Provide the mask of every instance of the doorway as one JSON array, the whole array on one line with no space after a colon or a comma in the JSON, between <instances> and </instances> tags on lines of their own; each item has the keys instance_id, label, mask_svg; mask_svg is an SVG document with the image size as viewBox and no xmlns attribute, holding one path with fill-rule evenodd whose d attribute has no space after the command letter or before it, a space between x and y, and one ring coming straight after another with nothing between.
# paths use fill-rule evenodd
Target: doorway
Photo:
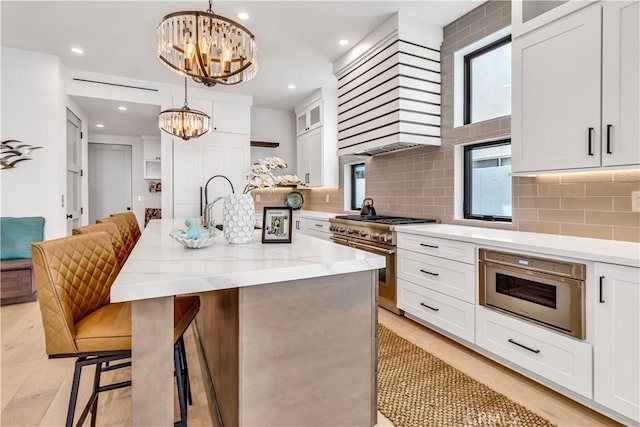
<instances>
[{"instance_id":1,"label":"doorway","mask_svg":"<svg viewBox=\"0 0 640 427\"><path fill-rule=\"evenodd\" d=\"M66 186L66 194L67 200L63 202L66 207L66 212L67 228L66 232L68 236L72 234L72 229L80 225L81 207L82 202L81 191L81 136L82 122L74 113L67 109L66 116L66 128L67 156L66 167L67 171Z\"/></svg>"},{"instance_id":2,"label":"doorway","mask_svg":"<svg viewBox=\"0 0 640 427\"><path fill-rule=\"evenodd\" d=\"M94 223L97 219L106 217L113 213L130 211L132 203L132 181L131 177L132 167L132 154L131 146L127 145L94 143L88 143L89 149L88 155L89 169L88 183L89 187L89 223Z\"/></svg>"}]
</instances>

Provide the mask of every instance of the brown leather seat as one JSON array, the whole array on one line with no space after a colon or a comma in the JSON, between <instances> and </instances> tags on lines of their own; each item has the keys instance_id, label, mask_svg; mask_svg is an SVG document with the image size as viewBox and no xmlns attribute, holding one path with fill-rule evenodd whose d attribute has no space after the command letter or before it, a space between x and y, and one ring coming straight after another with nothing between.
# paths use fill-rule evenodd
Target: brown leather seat
<instances>
[{"instance_id":1,"label":"brown leather seat","mask_svg":"<svg viewBox=\"0 0 640 427\"><path fill-rule=\"evenodd\" d=\"M104 223L87 225L81 227L77 227L72 230L72 234L75 235L99 232L106 232L111 238L111 242L120 268L122 268L128 257L128 253L119 230L115 223L104 222Z\"/></svg>"},{"instance_id":2,"label":"brown leather seat","mask_svg":"<svg viewBox=\"0 0 640 427\"><path fill-rule=\"evenodd\" d=\"M125 218L128 225L133 238L136 243L141 236L141 231L139 227L139 224L135 215L133 212L125 212L121 213L111 214L110 217L121 216Z\"/></svg>"},{"instance_id":3,"label":"brown leather seat","mask_svg":"<svg viewBox=\"0 0 640 427\"><path fill-rule=\"evenodd\" d=\"M44 328L47 354L51 357L80 356L77 362L67 421L68 426L72 426L81 368L92 360L102 370L102 363L130 357L131 343L131 306L130 302L110 303L110 289L120 269L112 244L112 237L104 232L95 232L32 244L32 254L40 307ZM180 353L180 363L176 362L176 372L181 372L182 382L188 374L184 359L184 344L182 338L184 332L199 311L200 301L198 296L184 296L175 299L174 310L174 338L176 342L176 354ZM98 375L92 396L83 414L92 406L91 411L94 418L97 405L97 394L100 390ZM182 411L184 401L180 401L182 419L186 426L186 410ZM85 421L81 415L79 424ZM131 381L118 384L129 385ZM183 391L183 383L178 389Z\"/></svg>"},{"instance_id":4,"label":"brown leather seat","mask_svg":"<svg viewBox=\"0 0 640 427\"><path fill-rule=\"evenodd\" d=\"M96 224L110 223L116 225L122 239L124 245L126 249L127 259L129 255L133 250L137 241L134 237L129 224L127 217L120 215L116 215L96 220Z\"/></svg>"}]
</instances>

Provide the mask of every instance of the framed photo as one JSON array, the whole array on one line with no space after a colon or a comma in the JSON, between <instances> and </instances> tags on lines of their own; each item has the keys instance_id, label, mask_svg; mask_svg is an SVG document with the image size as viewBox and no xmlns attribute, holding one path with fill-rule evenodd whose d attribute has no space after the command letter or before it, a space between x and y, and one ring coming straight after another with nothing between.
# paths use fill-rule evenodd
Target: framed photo
<instances>
[{"instance_id":1,"label":"framed photo","mask_svg":"<svg viewBox=\"0 0 640 427\"><path fill-rule=\"evenodd\" d=\"M292 209L287 207L264 207L262 231L262 243L291 243L292 229Z\"/></svg>"}]
</instances>

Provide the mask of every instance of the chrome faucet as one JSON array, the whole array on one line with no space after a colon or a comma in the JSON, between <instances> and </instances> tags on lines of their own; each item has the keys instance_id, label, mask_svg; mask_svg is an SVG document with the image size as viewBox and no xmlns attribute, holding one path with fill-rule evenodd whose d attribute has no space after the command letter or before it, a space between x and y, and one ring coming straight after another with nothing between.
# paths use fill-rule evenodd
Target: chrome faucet
<instances>
[{"instance_id":1,"label":"chrome faucet","mask_svg":"<svg viewBox=\"0 0 640 427\"><path fill-rule=\"evenodd\" d=\"M215 198L212 202L208 203L208 186L211 181L215 178L223 178L229 183L231 187L232 193L235 193L234 187L230 180L226 177L222 175L215 175L208 179L205 185L204 190L205 207L202 213L203 217L202 226L206 228L209 228L214 226L213 208L215 203L225 198L222 196Z\"/></svg>"}]
</instances>

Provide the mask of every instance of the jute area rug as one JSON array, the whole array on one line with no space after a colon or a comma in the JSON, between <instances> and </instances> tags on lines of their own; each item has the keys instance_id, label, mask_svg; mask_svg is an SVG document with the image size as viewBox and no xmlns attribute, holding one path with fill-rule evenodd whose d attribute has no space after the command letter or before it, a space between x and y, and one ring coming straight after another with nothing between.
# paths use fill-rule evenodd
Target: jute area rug
<instances>
[{"instance_id":1,"label":"jute area rug","mask_svg":"<svg viewBox=\"0 0 640 427\"><path fill-rule=\"evenodd\" d=\"M378 360L378 408L396 427L467 426L521 426L531 427L554 426L550 422L468 376L420 348L379 325Z\"/></svg>"}]
</instances>

